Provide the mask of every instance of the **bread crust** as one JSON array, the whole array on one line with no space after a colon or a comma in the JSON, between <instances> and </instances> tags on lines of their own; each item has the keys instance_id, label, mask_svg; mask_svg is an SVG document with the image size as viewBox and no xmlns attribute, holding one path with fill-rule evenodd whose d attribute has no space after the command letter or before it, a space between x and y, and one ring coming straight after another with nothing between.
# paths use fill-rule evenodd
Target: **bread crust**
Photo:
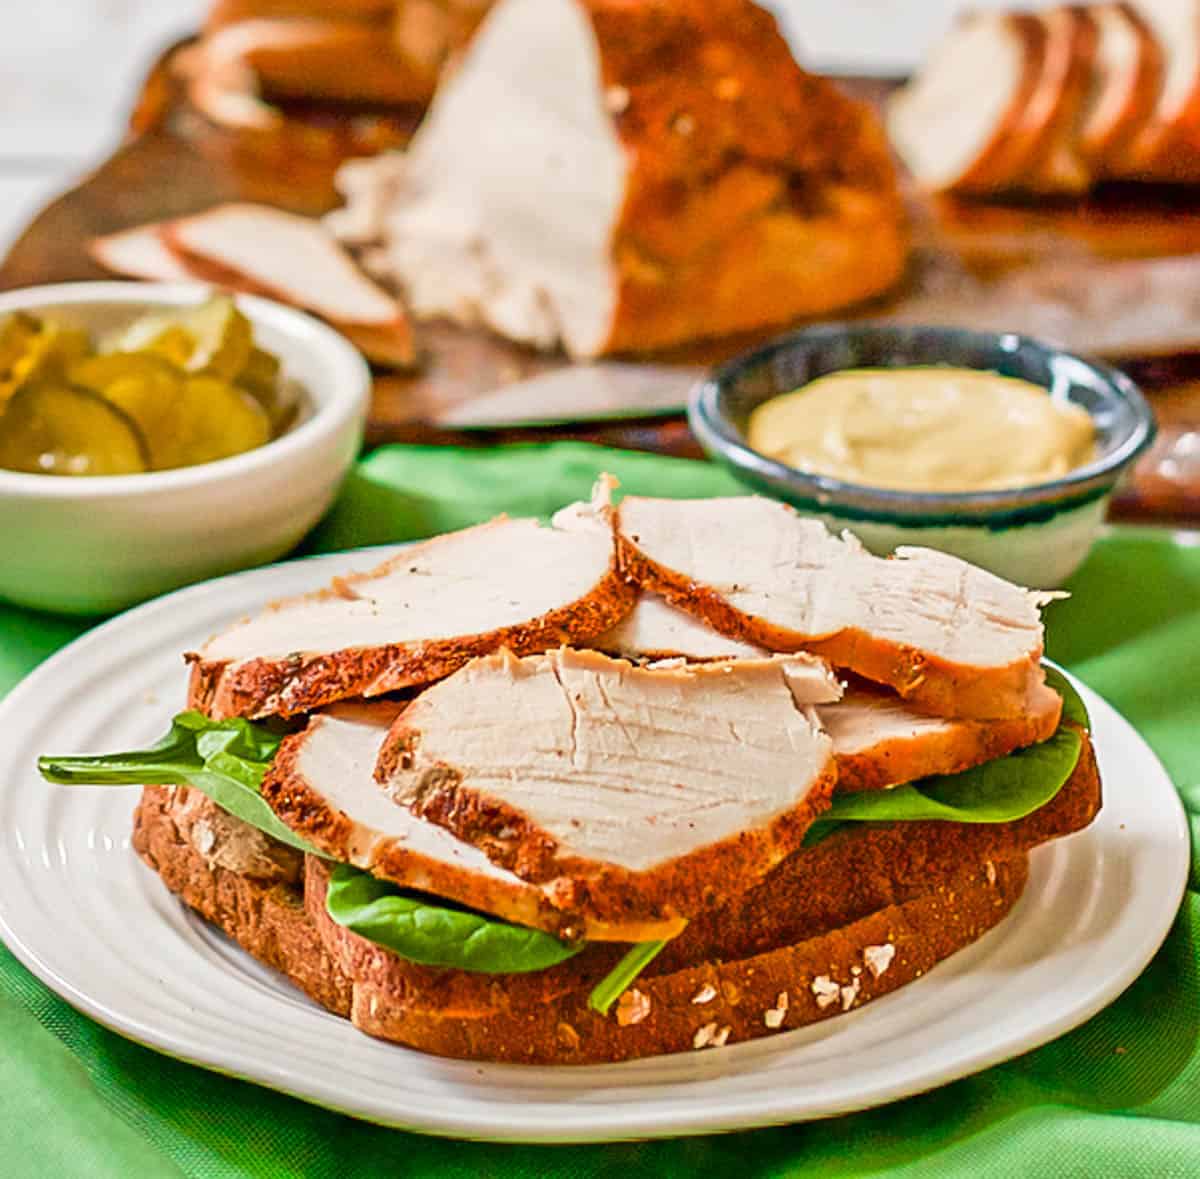
<instances>
[{"instance_id":1,"label":"bread crust","mask_svg":"<svg viewBox=\"0 0 1200 1179\"><path fill-rule=\"evenodd\" d=\"M700 1030L713 1023L711 1034L731 1042L793 1029L859 1006L922 975L938 961L977 939L1006 915L1020 895L1028 873L1026 856L966 869L957 878L835 930L738 961L706 963L639 979L636 990L650 1001L646 1017L630 1022L628 1000L606 1018L590 1011L580 986L513 988L513 982L538 976L474 976L413 966L335 925L324 910L325 868L310 856L305 904L296 885L235 874L207 862L175 826L167 788L148 788L136 816L135 847L173 892L263 962L286 975L313 999L372 1035L443 1056L528 1063L599 1063L692 1049ZM789 999L778 1027L767 1025L766 1016L786 991ZM868 963L886 946L896 947L878 977ZM838 987L836 1001L818 1002L829 985ZM456 994L455 984L466 979L467 990ZM708 1003L694 1002L712 989Z\"/></svg>"},{"instance_id":2,"label":"bread crust","mask_svg":"<svg viewBox=\"0 0 1200 1179\"><path fill-rule=\"evenodd\" d=\"M966 867L999 863L1088 826L1100 808L1101 790L1093 752L1085 734L1080 759L1068 782L1046 806L1020 820L999 824L960 824L935 821L847 825L815 845L792 855L746 894L725 896L719 905L697 915L648 967L647 976L671 973L705 961L735 961L830 933L886 907L904 904L940 885L950 886ZM591 945L574 958L546 971L498 978L459 971L437 970L410 963L357 936L321 925L327 876L319 860L308 860L308 909L346 972L357 978L369 975L376 987L419 997L422 1005L484 1014L513 1006L523 1009L557 1001L572 993L587 992L619 959L622 947Z\"/></svg>"},{"instance_id":3,"label":"bread crust","mask_svg":"<svg viewBox=\"0 0 1200 1179\"><path fill-rule=\"evenodd\" d=\"M339 1015L349 1015L353 986L328 953L306 913L304 903L303 856L233 819L204 796L185 787L146 787L135 815L132 843L138 854L188 906L224 932L258 960L285 975L309 997ZM269 850L236 868L221 865L222 828Z\"/></svg>"},{"instance_id":4,"label":"bread crust","mask_svg":"<svg viewBox=\"0 0 1200 1179\"><path fill-rule=\"evenodd\" d=\"M586 1007L586 992L519 1008L508 1001L508 992L497 993L498 1006L485 1014L453 1008L424 1009L412 992L395 991L368 973L354 984L351 1020L363 1032L428 1052L459 1058L536 1064L605 1063L748 1040L807 1025L860 1006L921 976L939 961L978 939L1011 911L1027 880L1027 857L1021 856L988 868L976 865L968 877L872 914L842 929L735 962L710 962L662 975L640 978L612 1014L602 1016ZM876 976L869 963L882 961L887 954L887 967ZM771 1010L783 1012L777 1027L767 1022ZM328 935L331 924L326 918L321 930Z\"/></svg>"},{"instance_id":5,"label":"bread crust","mask_svg":"<svg viewBox=\"0 0 1200 1179\"><path fill-rule=\"evenodd\" d=\"M637 592L618 573L615 554L608 570L585 596L527 621L480 634L346 650L280 659L206 660L201 653L191 652L185 658L192 665L187 705L213 717L294 716L339 700L375 696L443 679L475 657L506 648L518 655L540 652L565 644L583 645L617 623L632 608ZM366 574L340 579L338 588L321 590L307 597L314 600L336 596L371 576ZM391 563L410 561L421 548L415 545ZM503 522L503 518L476 527L489 528Z\"/></svg>"}]
</instances>

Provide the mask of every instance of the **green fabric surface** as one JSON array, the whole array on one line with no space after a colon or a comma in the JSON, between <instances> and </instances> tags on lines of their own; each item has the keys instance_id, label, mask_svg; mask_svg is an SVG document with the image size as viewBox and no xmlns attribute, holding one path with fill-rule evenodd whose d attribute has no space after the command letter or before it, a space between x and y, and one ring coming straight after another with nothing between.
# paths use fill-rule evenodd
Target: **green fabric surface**
<instances>
[{"instance_id":1,"label":"green fabric surface","mask_svg":"<svg viewBox=\"0 0 1200 1179\"><path fill-rule=\"evenodd\" d=\"M575 1179L614 1174L782 1176L1146 1176L1200 1176L1200 867L1194 851L1191 886L1167 942L1138 981L1106 1011L1050 1045L982 1074L877 1110L805 1125L659 1143L544 1148L457 1143L381 1129L163 1057L113 1034L77 1014L0 949L0 1174L7 1176L346 1176L558 1176ZM1117 533L1102 540L1072 584L1073 598L1049 609L1049 651L1124 713L1154 746L1191 808L1195 849L1200 843L1200 551L1174 543L1168 534ZM736 493L740 488L714 466L574 444L558 444L493 451L395 447L378 450L359 465L336 508L306 547L316 551L418 537L483 520L498 512L543 515L587 493L598 471L615 473L627 491L682 496ZM0 693L82 629L82 625L0 607Z\"/></svg>"}]
</instances>

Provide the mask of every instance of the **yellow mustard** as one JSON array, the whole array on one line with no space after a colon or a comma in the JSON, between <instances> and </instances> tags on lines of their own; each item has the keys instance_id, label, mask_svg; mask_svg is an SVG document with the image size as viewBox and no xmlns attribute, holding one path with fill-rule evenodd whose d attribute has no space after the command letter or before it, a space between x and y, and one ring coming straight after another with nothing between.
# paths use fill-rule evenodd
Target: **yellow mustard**
<instances>
[{"instance_id":1,"label":"yellow mustard","mask_svg":"<svg viewBox=\"0 0 1200 1179\"><path fill-rule=\"evenodd\" d=\"M752 448L800 470L885 489L940 492L1019 488L1051 480L1091 461L1097 455L1094 425L1085 409L1052 397L1040 385L990 372L950 367L856 368L823 376L790 393L771 398L752 413L747 436Z\"/></svg>"}]
</instances>

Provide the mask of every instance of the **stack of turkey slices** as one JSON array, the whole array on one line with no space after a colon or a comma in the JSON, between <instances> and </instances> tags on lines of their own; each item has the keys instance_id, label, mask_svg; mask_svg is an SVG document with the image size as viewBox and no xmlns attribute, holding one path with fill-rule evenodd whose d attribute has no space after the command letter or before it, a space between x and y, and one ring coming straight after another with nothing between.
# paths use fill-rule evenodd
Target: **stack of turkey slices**
<instances>
[{"instance_id":1,"label":"stack of turkey slices","mask_svg":"<svg viewBox=\"0 0 1200 1179\"><path fill-rule=\"evenodd\" d=\"M321 1003L371 1034L446 1056L534 1062L595 1062L724 1045L844 1013L915 978L998 923L1022 893L1029 849L1087 825L1101 805L1083 713L1045 683L1039 597L943 554L912 548L882 560L776 502L755 498L682 501L630 498L613 508L603 482L593 502L564 509L550 525L505 518L408 548L382 566L240 621L192 654L191 706L165 744L143 755L44 761L52 780L162 782L145 788L136 818L134 847L184 901Z\"/></svg>"},{"instance_id":2,"label":"stack of turkey slices","mask_svg":"<svg viewBox=\"0 0 1200 1179\"><path fill-rule=\"evenodd\" d=\"M1197 0L1135 0L1129 3L1067 5L1035 11L974 11L959 20L914 80L891 99L887 125L896 149L919 181L928 188L983 194L1009 192L1078 193L1103 180L1195 183L1200 180L1200 6Z\"/></svg>"}]
</instances>

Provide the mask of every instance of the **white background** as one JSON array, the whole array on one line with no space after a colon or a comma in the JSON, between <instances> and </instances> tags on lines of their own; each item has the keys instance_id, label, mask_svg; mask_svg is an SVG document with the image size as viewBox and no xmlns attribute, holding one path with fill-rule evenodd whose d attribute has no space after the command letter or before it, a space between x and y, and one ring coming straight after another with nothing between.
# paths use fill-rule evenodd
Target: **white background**
<instances>
[{"instance_id":1,"label":"white background","mask_svg":"<svg viewBox=\"0 0 1200 1179\"><path fill-rule=\"evenodd\" d=\"M163 46L198 26L207 0L0 0L0 251L40 205L110 152L119 138L127 110L150 61ZM895 73L909 71L945 26L962 0L767 0L780 15L804 62L812 67L830 71ZM973 0L973 7L1000 6L1003 0Z\"/></svg>"}]
</instances>

